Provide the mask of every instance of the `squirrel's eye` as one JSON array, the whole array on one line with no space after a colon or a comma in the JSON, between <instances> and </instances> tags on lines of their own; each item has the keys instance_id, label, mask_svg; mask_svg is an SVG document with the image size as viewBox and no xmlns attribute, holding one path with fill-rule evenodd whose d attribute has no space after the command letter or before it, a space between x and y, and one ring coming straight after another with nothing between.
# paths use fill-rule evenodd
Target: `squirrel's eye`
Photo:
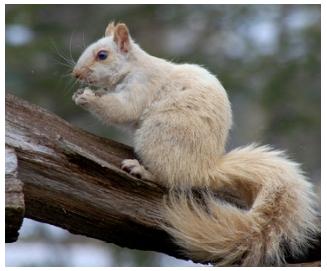
<instances>
[{"instance_id":1,"label":"squirrel's eye","mask_svg":"<svg viewBox=\"0 0 327 271\"><path fill-rule=\"evenodd\" d=\"M107 58L108 54L108 52L104 50L102 50L98 52L97 55L98 59L101 60L105 60Z\"/></svg>"}]
</instances>

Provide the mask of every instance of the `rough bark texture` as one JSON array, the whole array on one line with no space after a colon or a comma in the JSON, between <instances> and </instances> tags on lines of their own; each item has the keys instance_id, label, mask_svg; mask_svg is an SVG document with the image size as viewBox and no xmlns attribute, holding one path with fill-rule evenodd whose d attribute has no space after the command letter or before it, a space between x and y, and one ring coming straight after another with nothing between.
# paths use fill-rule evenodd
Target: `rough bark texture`
<instances>
[{"instance_id":1,"label":"rough bark texture","mask_svg":"<svg viewBox=\"0 0 327 271\"><path fill-rule=\"evenodd\" d=\"M27 103L7 93L6 98L6 145L15 150L18 161L18 178L24 183L25 211L25 216L35 220L55 225L68 230L73 233L80 234L116 244L123 247L162 252L180 258L185 258L167 234L159 227L165 221L161 214L162 198L167 191L155 183L136 179L120 169L120 164L123 159L135 157L131 148L104 138L98 137L72 126L60 118L36 106ZM295 263L320 260L316 250L313 258L292 259ZM232 195L222 191L217 194L226 200L234 199Z\"/></svg>"},{"instance_id":2,"label":"rough bark texture","mask_svg":"<svg viewBox=\"0 0 327 271\"><path fill-rule=\"evenodd\" d=\"M133 152L131 148L114 142L110 140L98 137L74 127L58 117L38 107L29 104L11 95L6 95L6 144L16 150L19 168L18 176L24 183L24 191L26 208L24 216L43 222L52 224L66 229L73 233L81 234L125 247L159 251L167 253L176 250L168 235L159 228L159 224L163 222L160 213L161 202L164 190L156 184L135 179L120 169L120 162L126 158L133 158Z\"/></svg>"},{"instance_id":3,"label":"rough bark texture","mask_svg":"<svg viewBox=\"0 0 327 271\"><path fill-rule=\"evenodd\" d=\"M6 230L5 239L6 242L15 242L17 239L19 234L18 232L22 224L24 216L25 205L24 204L23 184L17 177L17 157L14 149L6 147L5 150L5 232Z\"/></svg>"}]
</instances>

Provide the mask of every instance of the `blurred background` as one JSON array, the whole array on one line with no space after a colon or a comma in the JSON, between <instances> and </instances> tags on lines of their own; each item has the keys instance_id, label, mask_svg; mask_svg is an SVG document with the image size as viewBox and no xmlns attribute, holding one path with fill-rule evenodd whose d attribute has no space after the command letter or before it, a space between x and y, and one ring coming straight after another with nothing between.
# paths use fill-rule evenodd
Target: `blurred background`
<instances>
[{"instance_id":1,"label":"blurred background","mask_svg":"<svg viewBox=\"0 0 327 271\"><path fill-rule=\"evenodd\" d=\"M6 5L6 91L45 108L77 126L96 134L129 144L131 140L118 130L106 127L72 102L71 97L77 87L70 77L72 59L76 60L86 46L104 35L106 24L112 20L125 22L129 27L132 36L148 53L179 63L185 62L200 64L218 76L229 94L234 114L234 124L227 149L253 142L272 145L277 148L286 149L291 157L301 163L309 178L314 183L316 191L320 195L320 151L321 133L320 129L321 29L320 5ZM19 242L6 245L6 266L191 266L195 264L156 253L125 249L99 241L69 233L56 227L25 219L20 234Z\"/></svg>"}]
</instances>

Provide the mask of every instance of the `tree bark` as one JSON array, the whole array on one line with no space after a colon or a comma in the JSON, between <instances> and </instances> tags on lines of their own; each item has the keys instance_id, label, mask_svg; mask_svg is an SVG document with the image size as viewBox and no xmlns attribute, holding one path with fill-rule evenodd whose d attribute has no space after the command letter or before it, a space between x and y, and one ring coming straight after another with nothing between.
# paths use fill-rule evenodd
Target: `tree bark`
<instances>
[{"instance_id":1,"label":"tree bark","mask_svg":"<svg viewBox=\"0 0 327 271\"><path fill-rule=\"evenodd\" d=\"M96 136L72 126L65 121L41 108L21 100L13 95L6 94L6 146L15 150L18 162L17 178L24 183L23 189L25 202L25 217L58 226L76 234L80 234L129 248L162 252L175 257L185 259L179 248L175 245L169 235L159 227L166 221L161 213L162 199L166 193L166 189L153 182L140 180L133 177L120 169L121 160L134 158L133 150L129 147L110 140ZM232 199L233 196L221 190L217 195L226 200ZM317 260L304 258L292 261L296 263ZM6 220L6 237L7 235L7 222L12 223Z\"/></svg>"},{"instance_id":2,"label":"tree bark","mask_svg":"<svg viewBox=\"0 0 327 271\"><path fill-rule=\"evenodd\" d=\"M15 242L17 239L19 234L18 232L22 224L24 216L25 207L24 203L23 186L22 182L17 178L17 157L14 149L7 147L5 149L5 195L6 193L5 202L5 219L6 223L5 232L5 242Z\"/></svg>"}]
</instances>

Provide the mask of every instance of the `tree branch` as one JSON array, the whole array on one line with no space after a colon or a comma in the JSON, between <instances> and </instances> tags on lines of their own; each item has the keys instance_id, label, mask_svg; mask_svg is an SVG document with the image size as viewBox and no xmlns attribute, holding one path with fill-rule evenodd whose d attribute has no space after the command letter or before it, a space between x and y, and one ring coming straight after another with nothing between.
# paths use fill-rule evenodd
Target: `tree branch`
<instances>
[{"instance_id":1,"label":"tree branch","mask_svg":"<svg viewBox=\"0 0 327 271\"><path fill-rule=\"evenodd\" d=\"M24 204L23 185L21 181L17 177L17 157L14 149L7 147L5 149L6 162L5 160L5 191L6 195L5 202L5 217L6 225L5 232L6 230L5 239L6 242L15 242L18 237L18 231L21 227L24 216L24 212L25 208Z\"/></svg>"},{"instance_id":2,"label":"tree branch","mask_svg":"<svg viewBox=\"0 0 327 271\"><path fill-rule=\"evenodd\" d=\"M120 164L123 159L135 157L131 148L104 138L98 137L87 132L72 126L65 121L41 108L23 101L12 95L6 94L6 146L15 150L18 161L17 177L24 183L25 217L58 226L76 234L80 234L129 248L162 252L175 257L186 259L171 239L159 226L166 221L161 215L162 199L167 191L156 183L140 180L133 177L120 169ZM234 197L221 190L218 195L225 200ZM11 222L7 220L7 207L6 210L6 237L7 227ZM305 258L295 262L306 262ZM6 200L8 196L6 187Z\"/></svg>"}]
</instances>

